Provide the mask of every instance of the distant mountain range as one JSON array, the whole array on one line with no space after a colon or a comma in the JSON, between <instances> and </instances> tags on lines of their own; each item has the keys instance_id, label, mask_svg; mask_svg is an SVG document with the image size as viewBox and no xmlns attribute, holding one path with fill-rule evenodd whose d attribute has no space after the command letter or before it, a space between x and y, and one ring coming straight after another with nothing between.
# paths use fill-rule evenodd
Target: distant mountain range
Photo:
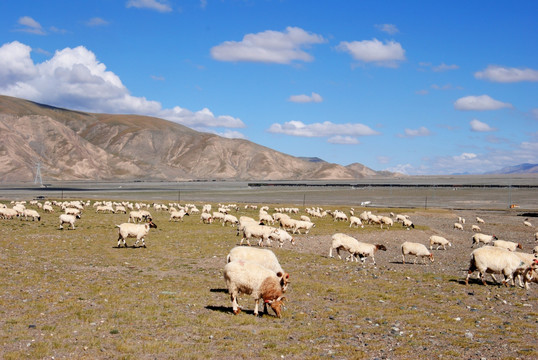
<instances>
[{"instance_id":1,"label":"distant mountain range","mask_svg":"<svg viewBox=\"0 0 538 360\"><path fill-rule=\"evenodd\" d=\"M538 164L533 164L526 163L518 165L505 167L501 169L495 171L484 173L487 174L534 174L538 173Z\"/></svg>"},{"instance_id":2,"label":"distant mountain range","mask_svg":"<svg viewBox=\"0 0 538 360\"><path fill-rule=\"evenodd\" d=\"M59 108L12 97L0 96L0 181L32 181L35 176L38 162L44 181L57 180L160 180L177 181L200 180L350 180L368 177L397 175L389 172L378 172L357 163L346 166L329 163L317 158L302 158L294 157L243 139L230 139L207 133L199 132L179 124L157 118L134 115L95 114Z\"/></svg>"}]
</instances>

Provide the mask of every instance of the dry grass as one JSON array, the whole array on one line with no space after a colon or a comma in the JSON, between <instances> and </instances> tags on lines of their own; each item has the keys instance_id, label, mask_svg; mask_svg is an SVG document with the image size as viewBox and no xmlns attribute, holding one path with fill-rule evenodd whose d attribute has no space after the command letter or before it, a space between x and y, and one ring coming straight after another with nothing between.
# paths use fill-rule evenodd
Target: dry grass
<instances>
[{"instance_id":1,"label":"dry grass","mask_svg":"<svg viewBox=\"0 0 538 360\"><path fill-rule=\"evenodd\" d=\"M244 312L234 317L221 272L227 252L240 241L234 229L217 224L202 225L197 214L177 223L169 222L167 213L153 213L158 229L152 229L146 240L147 248L116 248L117 232L113 225L126 221L127 215L96 214L89 208L76 224L77 230L58 230L57 214L44 214L41 222L1 220L0 259L3 280L0 284L0 359L105 359L294 358L299 359L338 358L393 358L404 359L427 358L536 358L537 303L536 287L527 292L519 288L486 287L474 283L467 287L461 284L467 257L447 271L449 261L426 265L401 265L396 245L376 258L378 266L354 264L327 258L329 235L338 232L364 233L365 237L386 236L384 240L406 236L423 236L431 230L433 224L424 222L412 233L396 226L388 231L368 226L364 229L349 230L347 223L335 223L329 218L319 219L311 234L297 236L298 246L284 245L283 249L274 249L284 269L290 273L292 282L287 294L289 301L280 320L269 314L257 319L253 315L254 300L244 296L238 301ZM420 211L421 216L447 219L454 215L447 211ZM240 214L256 216L257 212L241 210ZM407 209L413 218L419 215L415 210ZM371 209L382 213L391 209Z\"/></svg>"}]
</instances>

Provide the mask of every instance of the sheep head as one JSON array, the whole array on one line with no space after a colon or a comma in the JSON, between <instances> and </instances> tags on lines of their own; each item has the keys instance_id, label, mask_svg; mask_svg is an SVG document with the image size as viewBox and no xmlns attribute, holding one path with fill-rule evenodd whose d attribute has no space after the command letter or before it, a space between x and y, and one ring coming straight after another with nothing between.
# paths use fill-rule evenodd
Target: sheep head
<instances>
[{"instance_id":1,"label":"sheep head","mask_svg":"<svg viewBox=\"0 0 538 360\"><path fill-rule=\"evenodd\" d=\"M150 228L157 228L157 225L150 220L148 223Z\"/></svg>"},{"instance_id":2,"label":"sheep head","mask_svg":"<svg viewBox=\"0 0 538 360\"><path fill-rule=\"evenodd\" d=\"M281 296L276 299L272 300L265 300L265 303L269 304L270 306L273 310L278 318L281 318L281 313L282 309L281 309L284 304L284 300L286 300L286 298L282 296Z\"/></svg>"}]
</instances>

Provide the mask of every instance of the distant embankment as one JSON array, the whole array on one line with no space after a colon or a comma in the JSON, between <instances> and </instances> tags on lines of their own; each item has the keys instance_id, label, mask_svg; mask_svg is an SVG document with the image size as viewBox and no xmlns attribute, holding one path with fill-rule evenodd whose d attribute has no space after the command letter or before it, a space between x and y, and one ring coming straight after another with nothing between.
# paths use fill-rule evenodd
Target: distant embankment
<instances>
[{"instance_id":1,"label":"distant embankment","mask_svg":"<svg viewBox=\"0 0 538 360\"><path fill-rule=\"evenodd\" d=\"M356 188L379 187L392 187L425 188L526 188L524 189L533 188L538 188L538 185L518 184L509 185L505 184L405 184L397 183L393 184L389 183L354 184L336 183L325 183L321 184L303 183L248 183L248 187L273 187L277 186L286 187L345 187Z\"/></svg>"}]
</instances>

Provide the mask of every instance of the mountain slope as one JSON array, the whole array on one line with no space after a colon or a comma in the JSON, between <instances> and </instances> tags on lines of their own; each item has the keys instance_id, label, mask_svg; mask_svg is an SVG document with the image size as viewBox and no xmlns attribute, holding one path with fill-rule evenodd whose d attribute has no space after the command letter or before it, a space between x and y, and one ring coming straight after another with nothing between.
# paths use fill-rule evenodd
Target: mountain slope
<instances>
[{"instance_id":1,"label":"mountain slope","mask_svg":"<svg viewBox=\"0 0 538 360\"><path fill-rule=\"evenodd\" d=\"M42 174L45 179L80 180L132 179L175 180L207 179L263 180L352 179L376 175L376 172L359 164L353 164L347 167L320 161L314 162L291 156L245 140L223 138L213 134L198 132L179 124L152 117L133 115L94 114L63 109L5 96L0 96L0 181L32 180L35 175L36 162L42 164Z\"/></svg>"}]
</instances>

